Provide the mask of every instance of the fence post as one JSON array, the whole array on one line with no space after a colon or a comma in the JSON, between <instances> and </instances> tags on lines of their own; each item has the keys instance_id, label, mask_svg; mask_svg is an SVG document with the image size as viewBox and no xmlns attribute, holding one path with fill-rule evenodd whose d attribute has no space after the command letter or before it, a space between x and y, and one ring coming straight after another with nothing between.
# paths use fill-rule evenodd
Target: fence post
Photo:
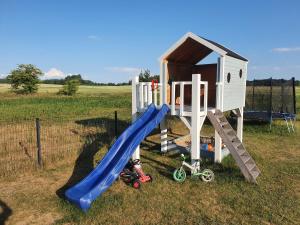
<instances>
[{"instance_id":1,"label":"fence post","mask_svg":"<svg viewBox=\"0 0 300 225\"><path fill-rule=\"evenodd\" d=\"M292 78L293 92L293 102L294 112L293 112L296 116L296 99L295 84L295 77Z\"/></svg>"},{"instance_id":2,"label":"fence post","mask_svg":"<svg viewBox=\"0 0 300 225\"><path fill-rule=\"evenodd\" d=\"M41 147L40 132L40 122L39 118L36 118L36 130L37 146L37 161L39 166L41 167L42 165L42 156Z\"/></svg>"},{"instance_id":3,"label":"fence post","mask_svg":"<svg viewBox=\"0 0 300 225\"><path fill-rule=\"evenodd\" d=\"M118 120L117 111L114 112L115 119L114 123L115 127L115 137L117 140L118 134Z\"/></svg>"}]
</instances>

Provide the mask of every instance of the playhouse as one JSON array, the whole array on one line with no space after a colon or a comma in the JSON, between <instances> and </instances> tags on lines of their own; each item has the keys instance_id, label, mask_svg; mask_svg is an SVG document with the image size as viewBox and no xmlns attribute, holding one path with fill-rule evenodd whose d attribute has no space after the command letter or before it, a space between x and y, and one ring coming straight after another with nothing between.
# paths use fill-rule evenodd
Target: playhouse
<instances>
[{"instance_id":1,"label":"playhouse","mask_svg":"<svg viewBox=\"0 0 300 225\"><path fill-rule=\"evenodd\" d=\"M126 177L131 174L123 171L132 156L134 162L139 162L140 156L139 144L159 125L161 130L161 152L167 152L173 144L168 142L166 120L167 114L179 117L190 130L191 143L189 150L191 158L191 165L183 160L181 168L174 171L173 175L175 180L179 182L184 181L185 173L182 167L186 165L193 176L202 176L203 181L208 182L213 180L213 172L207 169L203 171L200 167L200 150L201 139L200 134L205 118L209 119L215 129L214 158L215 162L221 162L225 151L231 154L247 180L256 183L256 179L260 172L252 158L246 150L242 142L243 126L243 108L245 104L245 98L247 71L247 60L238 54L219 44L191 33L187 33L166 52L161 56L160 61L161 70L160 75L160 83L150 82L139 82L139 78L135 77L132 81L132 114L133 122L117 139L95 169L79 183L68 189L65 193L67 199L85 211L89 209L93 201L111 186L116 179L122 174ZM237 116L237 132L232 128L222 112L233 111ZM202 60L213 52L218 53L218 61L213 64L200 64ZM144 181L151 180L150 176L145 175L140 177L138 181ZM140 168L138 173L143 174Z\"/></svg>"},{"instance_id":2,"label":"playhouse","mask_svg":"<svg viewBox=\"0 0 300 225\"><path fill-rule=\"evenodd\" d=\"M205 119L208 117L215 129L214 158L214 162L221 162L223 157L230 152L248 181L256 182L256 178L260 172L251 156L249 154L242 143L243 129L243 108L245 105L245 101L248 60L235 52L215 42L189 32L180 39L160 57L160 81L155 88L152 83L146 82L139 82L138 77L135 77L132 82L132 107L133 121L136 118L138 113L144 112L148 105L153 103L158 107L166 103L170 108L170 115L179 117L190 130L191 142L190 150L191 158L191 163L195 171L199 169L200 149L200 133ZM168 151L170 144L167 138L167 129L165 119L160 122L161 134L161 151L164 152ZM237 131L233 129L223 114L225 111L233 111L237 117ZM213 52L218 55L217 61L212 64L201 64L202 61ZM137 148L132 158L139 159L139 148Z\"/></svg>"}]
</instances>

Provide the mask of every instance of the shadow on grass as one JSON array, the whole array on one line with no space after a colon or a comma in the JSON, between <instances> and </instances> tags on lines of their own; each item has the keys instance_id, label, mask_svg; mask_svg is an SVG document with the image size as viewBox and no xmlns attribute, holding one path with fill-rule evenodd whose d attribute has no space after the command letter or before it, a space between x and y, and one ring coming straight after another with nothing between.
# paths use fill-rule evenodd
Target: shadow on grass
<instances>
[{"instance_id":1,"label":"shadow on grass","mask_svg":"<svg viewBox=\"0 0 300 225\"><path fill-rule=\"evenodd\" d=\"M156 159L145 155L141 155L142 158L148 160L143 163L146 164L155 169L160 175L164 176L169 179L173 180L173 172L175 169L174 167L160 161Z\"/></svg>"},{"instance_id":2,"label":"shadow on grass","mask_svg":"<svg viewBox=\"0 0 300 225\"><path fill-rule=\"evenodd\" d=\"M5 225L5 224L8 219L12 214L13 211L12 210L5 202L0 199L0 225Z\"/></svg>"},{"instance_id":3,"label":"shadow on grass","mask_svg":"<svg viewBox=\"0 0 300 225\"><path fill-rule=\"evenodd\" d=\"M55 192L59 197L65 199L65 191L79 182L87 176L94 168L94 157L101 147L111 144L115 137L115 123L114 119L106 118L95 118L89 119L84 120L76 121L76 123L87 127L102 127L106 130L102 132L90 133L82 134L82 138L84 138L85 142L80 151L80 153L75 162L72 174L66 183L60 188ZM126 121L120 121L119 119L118 124L118 131L122 130L129 125Z\"/></svg>"}]
</instances>

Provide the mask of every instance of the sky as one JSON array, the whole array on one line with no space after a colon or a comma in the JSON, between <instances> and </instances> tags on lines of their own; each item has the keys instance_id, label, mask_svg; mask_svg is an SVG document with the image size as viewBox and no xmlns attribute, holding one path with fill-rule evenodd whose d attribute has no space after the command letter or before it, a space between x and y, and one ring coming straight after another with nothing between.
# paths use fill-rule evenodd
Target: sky
<instances>
[{"instance_id":1,"label":"sky","mask_svg":"<svg viewBox=\"0 0 300 225\"><path fill-rule=\"evenodd\" d=\"M125 0L115 1L102 1L50 0L46 1L20 0L0 0L0 76L4 77L19 64L34 64L45 73L44 78L62 78L69 74L81 74L84 78L99 82L122 82L127 81L144 69L150 69L152 74L159 74L159 63L158 59L169 47L187 32L192 32L201 36L215 41L237 52L249 60L248 69L248 79L275 78L300 78L300 0L282 0L266 1L256 0L193 1L161 0L141 1ZM208 59L215 60L214 56Z\"/></svg>"}]
</instances>

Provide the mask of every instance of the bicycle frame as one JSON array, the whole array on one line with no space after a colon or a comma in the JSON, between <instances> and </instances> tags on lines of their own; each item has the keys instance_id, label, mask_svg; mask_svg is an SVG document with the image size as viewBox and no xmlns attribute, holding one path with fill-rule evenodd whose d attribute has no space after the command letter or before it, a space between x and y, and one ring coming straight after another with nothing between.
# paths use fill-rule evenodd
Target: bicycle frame
<instances>
[{"instance_id":1,"label":"bicycle frame","mask_svg":"<svg viewBox=\"0 0 300 225\"><path fill-rule=\"evenodd\" d=\"M182 166L180 167L184 168L182 167L186 167L192 171L196 171L192 173L194 174L192 175L201 175L201 173L199 173L199 171L191 165L189 163L185 162L185 156L183 155L181 155L182 161Z\"/></svg>"}]
</instances>

